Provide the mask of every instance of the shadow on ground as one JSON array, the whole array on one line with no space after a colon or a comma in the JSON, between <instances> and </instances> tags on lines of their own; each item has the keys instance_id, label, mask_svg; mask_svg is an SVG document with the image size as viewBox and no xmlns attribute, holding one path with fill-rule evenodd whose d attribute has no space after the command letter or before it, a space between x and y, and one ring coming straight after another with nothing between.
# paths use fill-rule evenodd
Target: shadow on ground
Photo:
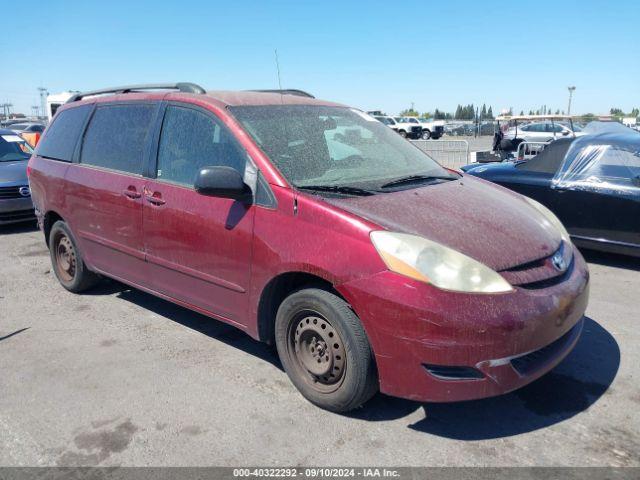
<instances>
[{"instance_id":1,"label":"shadow on ground","mask_svg":"<svg viewBox=\"0 0 640 480\"><path fill-rule=\"evenodd\" d=\"M616 376L620 361L620 351L614 338L594 320L586 318L582 335L575 348L555 369L540 379L521 389L506 395L482 400L452 403L421 403L389 397L381 394L377 395L363 407L346 415L350 417L370 421L382 421L402 418L419 409L424 409L425 418L409 426L412 430L459 440L476 440L506 437L544 428L568 419L590 407L606 392ZM97 295L106 294L116 294L117 298L128 301L212 338L242 350L282 369L279 359L274 348L252 339L242 331L228 325L138 290L133 289L114 281L106 281L89 293Z\"/></svg>"},{"instance_id":2,"label":"shadow on ground","mask_svg":"<svg viewBox=\"0 0 640 480\"><path fill-rule=\"evenodd\" d=\"M35 219L31 221L13 224L4 225L0 225L0 236L4 235L19 234L37 231L38 229L37 223Z\"/></svg>"},{"instance_id":3,"label":"shadow on ground","mask_svg":"<svg viewBox=\"0 0 640 480\"><path fill-rule=\"evenodd\" d=\"M640 271L640 258L610 253L601 252L592 250L581 249L581 252L588 263L593 263L610 267L627 269L636 271Z\"/></svg>"},{"instance_id":4,"label":"shadow on ground","mask_svg":"<svg viewBox=\"0 0 640 480\"><path fill-rule=\"evenodd\" d=\"M159 315L224 343L240 349L265 361L270 363L280 369L282 368L275 348L253 339L242 331L225 323L200 314L170 302L112 280L105 280L97 287L85 293L92 295L103 295L116 294L117 298L127 301L149 310Z\"/></svg>"}]
</instances>

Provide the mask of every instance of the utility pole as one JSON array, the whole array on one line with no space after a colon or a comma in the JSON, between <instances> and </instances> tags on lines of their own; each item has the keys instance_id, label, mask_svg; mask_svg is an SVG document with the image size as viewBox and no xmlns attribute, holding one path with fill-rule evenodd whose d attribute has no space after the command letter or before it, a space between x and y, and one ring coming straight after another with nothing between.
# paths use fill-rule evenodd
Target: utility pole
<instances>
[{"instance_id":1,"label":"utility pole","mask_svg":"<svg viewBox=\"0 0 640 480\"><path fill-rule=\"evenodd\" d=\"M41 106L41 111L43 115L46 115L47 110L46 105L46 97L47 97L49 92L48 92L46 88L42 87L38 87L37 91L38 90L40 94Z\"/></svg>"},{"instance_id":2,"label":"utility pole","mask_svg":"<svg viewBox=\"0 0 640 480\"><path fill-rule=\"evenodd\" d=\"M569 97L568 104L567 115L569 115L571 114L571 110L572 96L576 88L575 86L569 86L568 88L567 86L569 93Z\"/></svg>"},{"instance_id":3,"label":"utility pole","mask_svg":"<svg viewBox=\"0 0 640 480\"><path fill-rule=\"evenodd\" d=\"M37 118L39 118L39 111L40 107L38 105L34 105L32 106L31 107L32 111L32 115Z\"/></svg>"}]
</instances>

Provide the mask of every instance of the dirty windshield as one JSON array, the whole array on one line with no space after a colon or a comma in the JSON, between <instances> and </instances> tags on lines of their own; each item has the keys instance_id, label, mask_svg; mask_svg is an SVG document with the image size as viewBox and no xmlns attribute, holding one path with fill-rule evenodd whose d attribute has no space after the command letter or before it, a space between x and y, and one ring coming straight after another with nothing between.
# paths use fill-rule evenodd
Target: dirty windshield
<instances>
[{"instance_id":1,"label":"dirty windshield","mask_svg":"<svg viewBox=\"0 0 640 480\"><path fill-rule=\"evenodd\" d=\"M456 177L391 129L370 116L359 111L344 107L278 105L265 106L231 107L232 112L290 183L298 187L331 187L354 186L375 190L403 178L431 178L444 179ZM404 188L419 187L419 183L404 184Z\"/></svg>"},{"instance_id":2,"label":"dirty windshield","mask_svg":"<svg viewBox=\"0 0 640 480\"><path fill-rule=\"evenodd\" d=\"M26 160L30 158L32 150L26 142L19 136L12 134L0 134L0 162Z\"/></svg>"}]
</instances>

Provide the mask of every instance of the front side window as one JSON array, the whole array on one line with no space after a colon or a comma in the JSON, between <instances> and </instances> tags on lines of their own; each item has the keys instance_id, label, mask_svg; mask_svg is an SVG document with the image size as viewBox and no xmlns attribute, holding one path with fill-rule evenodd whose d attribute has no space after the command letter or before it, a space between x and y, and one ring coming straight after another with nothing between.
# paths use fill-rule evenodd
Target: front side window
<instances>
[{"instance_id":1,"label":"front side window","mask_svg":"<svg viewBox=\"0 0 640 480\"><path fill-rule=\"evenodd\" d=\"M228 129L218 120L209 115L195 109L171 105L167 107L163 122L157 160L157 179L163 180L187 186L192 186L200 169L207 166L229 166L244 174L247 156Z\"/></svg>"},{"instance_id":2,"label":"front side window","mask_svg":"<svg viewBox=\"0 0 640 480\"><path fill-rule=\"evenodd\" d=\"M81 153L81 163L134 174L142 174L144 158L144 152L151 129L151 125L156 106L148 104L128 104L124 105L105 105L97 107L86 131Z\"/></svg>"},{"instance_id":3,"label":"front side window","mask_svg":"<svg viewBox=\"0 0 640 480\"><path fill-rule=\"evenodd\" d=\"M353 185L376 189L395 179L413 175L444 177L454 177L430 157L373 118L359 111L350 108L307 105L273 105L269 106L244 106L230 107L231 111L290 183L297 187L314 186L331 187Z\"/></svg>"}]
</instances>

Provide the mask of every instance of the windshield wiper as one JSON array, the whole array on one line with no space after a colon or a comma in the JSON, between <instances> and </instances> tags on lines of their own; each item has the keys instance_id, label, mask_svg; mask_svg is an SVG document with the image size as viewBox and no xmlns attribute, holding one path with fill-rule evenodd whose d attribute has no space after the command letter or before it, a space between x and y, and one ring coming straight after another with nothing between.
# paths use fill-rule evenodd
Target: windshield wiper
<instances>
[{"instance_id":1,"label":"windshield wiper","mask_svg":"<svg viewBox=\"0 0 640 480\"><path fill-rule=\"evenodd\" d=\"M325 185L302 185L295 187L302 190L309 190L325 192L339 193L351 195L362 196L366 196L373 195L380 192L374 191L351 186Z\"/></svg>"},{"instance_id":2,"label":"windshield wiper","mask_svg":"<svg viewBox=\"0 0 640 480\"><path fill-rule=\"evenodd\" d=\"M435 180L454 180L456 177L450 175L446 176L442 175L411 175L409 176L401 177L384 184L379 188L387 188L415 182Z\"/></svg>"}]
</instances>

